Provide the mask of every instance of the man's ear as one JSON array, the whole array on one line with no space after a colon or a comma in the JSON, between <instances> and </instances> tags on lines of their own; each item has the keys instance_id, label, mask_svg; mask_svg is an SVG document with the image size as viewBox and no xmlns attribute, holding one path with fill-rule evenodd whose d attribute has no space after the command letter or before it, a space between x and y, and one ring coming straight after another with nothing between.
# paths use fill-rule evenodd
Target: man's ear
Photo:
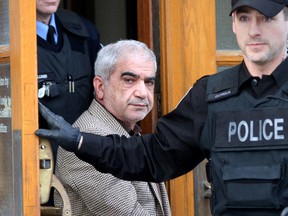
<instances>
[{"instance_id":1,"label":"man's ear","mask_svg":"<svg viewBox=\"0 0 288 216\"><path fill-rule=\"evenodd\" d=\"M98 76L95 76L93 80L93 82L94 90L96 95L95 96L97 100L102 100L104 96L104 89L105 87L104 82L102 78Z\"/></svg>"}]
</instances>

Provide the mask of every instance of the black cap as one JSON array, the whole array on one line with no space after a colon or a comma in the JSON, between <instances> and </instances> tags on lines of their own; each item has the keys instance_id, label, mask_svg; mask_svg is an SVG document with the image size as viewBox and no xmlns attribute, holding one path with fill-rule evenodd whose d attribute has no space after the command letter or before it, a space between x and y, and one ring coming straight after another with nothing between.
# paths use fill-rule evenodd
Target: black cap
<instances>
[{"instance_id":1,"label":"black cap","mask_svg":"<svg viewBox=\"0 0 288 216\"><path fill-rule=\"evenodd\" d=\"M231 11L229 15L231 16L232 13L236 10L241 7L246 6L250 7L258 11L262 14L268 17L273 17L277 15L284 7L288 5L288 0L232 0L231 3Z\"/></svg>"}]
</instances>

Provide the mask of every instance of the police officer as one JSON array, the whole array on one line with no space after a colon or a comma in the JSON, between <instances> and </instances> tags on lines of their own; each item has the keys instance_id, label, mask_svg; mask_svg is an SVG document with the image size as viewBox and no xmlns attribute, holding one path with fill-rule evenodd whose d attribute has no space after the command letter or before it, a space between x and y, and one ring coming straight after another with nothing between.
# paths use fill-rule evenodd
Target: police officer
<instances>
[{"instance_id":1,"label":"police officer","mask_svg":"<svg viewBox=\"0 0 288 216\"><path fill-rule=\"evenodd\" d=\"M93 24L85 18L78 15L71 11L58 8L60 0L36 0L37 22L37 46L38 68L38 94L39 100L57 114L63 116L66 121L72 124L89 106L93 98L93 88L92 81L94 76L94 72L93 68L97 53L101 46L99 39L99 34ZM41 121L39 126L43 126L44 121Z\"/></svg>"},{"instance_id":2,"label":"police officer","mask_svg":"<svg viewBox=\"0 0 288 216\"><path fill-rule=\"evenodd\" d=\"M233 28L239 46L243 53L244 60L241 64L220 73L204 77L196 82L174 110L158 120L156 133L139 137L124 138L116 135L104 137L79 132L78 128L74 128L40 104L41 113L47 120L52 130L44 130L40 129L35 133L39 136L53 140L69 151L73 151L81 159L94 165L99 171L111 173L120 178L134 180L157 181L164 181L177 177L190 171L207 157L207 177L212 186L211 210L213 215L218 216L245 215L278 216L288 204L288 116L287 112L288 104L288 63L286 45L288 33L288 0L232 0L232 6L231 13Z\"/></svg>"}]
</instances>

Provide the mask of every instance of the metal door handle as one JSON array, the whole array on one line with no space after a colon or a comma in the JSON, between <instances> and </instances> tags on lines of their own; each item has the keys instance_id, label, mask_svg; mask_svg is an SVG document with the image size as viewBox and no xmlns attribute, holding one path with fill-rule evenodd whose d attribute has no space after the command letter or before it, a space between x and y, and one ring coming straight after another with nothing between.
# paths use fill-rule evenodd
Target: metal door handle
<instances>
[{"instance_id":1,"label":"metal door handle","mask_svg":"<svg viewBox=\"0 0 288 216\"><path fill-rule=\"evenodd\" d=\"M204 180L203 185L204 190L203 197L206 199L211 198L212 194L211 188L211 184L209 182L205 181Z\"/></svg>"}]
</instances>

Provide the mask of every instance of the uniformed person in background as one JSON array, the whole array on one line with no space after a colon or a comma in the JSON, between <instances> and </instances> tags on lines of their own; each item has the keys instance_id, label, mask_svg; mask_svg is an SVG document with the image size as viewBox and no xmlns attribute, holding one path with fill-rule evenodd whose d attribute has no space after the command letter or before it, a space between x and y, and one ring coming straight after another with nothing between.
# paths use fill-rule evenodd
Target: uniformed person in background
<instances>
[{"instance_id":1,"label":"uniformed person in background","mask_svg":"<svg viewBox=\"0 0 288 216\"><path fill-rule=\"evenodd\" d=\"M38 73L38 94L39 100L57 114L62 116L68 122L72 124L89 106L93 98L93 86L92 81L94 77L94 72L93 68L97 53L101 46L98 32L93 24L85 18L78 15L71 11L62 9L58 9L60 0L36 0L37 45ZM45 121L40 121L40 126L44 125Z\"/></svg>"},{"instance_id":2,"label":"uniformed person in background","mask_svg":"<svg viewBox=\"0 0 288 216\"><path fill-rule=\"evenodd\" d=\"M120 178L132 180L163 181L177 177L190 171L207 157L207 177L212 186L211 211L214 216L230 216L234 215L243 216L257 215L266 216L279 216L284 207L288 206L288 92L288 68L287 49L288 21L288 0L231 0L231 7L232 27L244 58L242 63L234 67L213 75L204 77L196 82L173 111L159 119L156 133L139 137L126 138L115 135L104 137L80 132L67 123L40 104L41 113L49 123L51 130L38 130L36 134L54 141L67 150L74 152L81 159L92 164L99 171L111 173Z\"/></svg>"}]
</instances>

